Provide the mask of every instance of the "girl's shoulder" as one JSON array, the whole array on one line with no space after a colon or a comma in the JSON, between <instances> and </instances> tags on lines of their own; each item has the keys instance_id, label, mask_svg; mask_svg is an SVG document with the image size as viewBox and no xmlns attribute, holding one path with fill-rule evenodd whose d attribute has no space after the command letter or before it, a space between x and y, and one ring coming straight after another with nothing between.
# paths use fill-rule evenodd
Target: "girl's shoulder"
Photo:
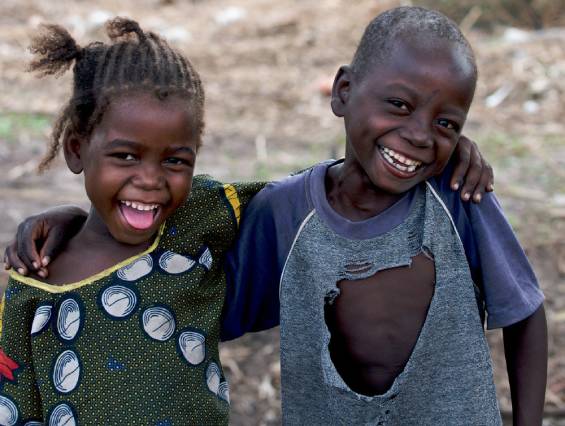
<instances>
[{"instance_id":1,"label":"girl's shoulder","mask_svg":"<svg viewBox=\"0 0 565 426\"><path fill-rule=\"evenodd\" d=\"M237 234L242 210L256 193L265 186L264 182L223 183L207 175L196 175L193 180L191 192L187 200L167 221L164 234L165 240L172 238L187 243L191 241L209 242L221 249L230 246Z\"/></svg>"}]
</instances>

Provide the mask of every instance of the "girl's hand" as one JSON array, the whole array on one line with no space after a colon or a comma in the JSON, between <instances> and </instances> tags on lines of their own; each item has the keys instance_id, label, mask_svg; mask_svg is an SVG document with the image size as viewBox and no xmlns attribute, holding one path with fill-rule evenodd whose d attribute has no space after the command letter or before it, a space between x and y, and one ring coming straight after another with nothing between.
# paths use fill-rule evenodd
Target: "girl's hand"
<instances>
[{"instance_id":1,"label":"girl's hand","mask_svg":"<svg viewBox=\"0 0 565 426\"><path fill-rule=\"evenodd\" d=\"M465 201L471 200L476 203L480 203L484 193L494 191L494 176L492 167L484 158L480 152L476 143L472 141L465 136L461 135L454 154L456 165L452 176L450 185L453 190L461 190L461 199Z\"/></svg>"},{"instance_id":2,"label":"girl's hand","mask_svg":"<svg viewBox=\"0 0 565 426\"><path fill-rule=\"evenodd\" d=\"M26 275L31 271L44 278L48 275L47 267L49 263L63 247L65 242L79 231L87 214L82 210L73 206L61 206L27 218L18 226L15 238L5 251L4 256L4 266L6 270L12 268L22 275Z\"/></svg>"}]
</instances>

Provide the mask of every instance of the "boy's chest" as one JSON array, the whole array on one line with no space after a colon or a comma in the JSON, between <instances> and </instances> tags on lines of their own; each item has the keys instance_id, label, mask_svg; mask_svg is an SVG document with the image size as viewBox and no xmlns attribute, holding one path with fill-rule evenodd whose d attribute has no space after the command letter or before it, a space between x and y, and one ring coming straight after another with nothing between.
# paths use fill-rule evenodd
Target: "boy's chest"
<instances>
[{"instance_id":1,"label":"boy's chest","mask_svg":"<svg viewBox=\"0 0 565 426\"><path fill-rule=\"evenodd\" d=\"M337 369L348 384L361 393L374 394L386 391L396 376L402 371L412 352L426 318L429 306L434 293L435 275L434 262L421 252L412 259L411 265L382 270L368 277L357 280L342 280L337 283L340 292L333 302L325 306L325 320L331 335L330 352Z\"/></svg>"}]
</instances>

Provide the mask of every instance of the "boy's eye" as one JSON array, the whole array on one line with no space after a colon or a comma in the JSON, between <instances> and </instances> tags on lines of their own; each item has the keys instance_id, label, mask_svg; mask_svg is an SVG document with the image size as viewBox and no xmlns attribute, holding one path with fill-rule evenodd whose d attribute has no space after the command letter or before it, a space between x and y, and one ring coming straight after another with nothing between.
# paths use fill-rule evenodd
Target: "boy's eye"
<instances>
[{"instance_id":1,"label":"boy's eye","mask_svg":"<svg viewBox=\"0 0 565 426\"><path fill-rule=\"evenodd\" d=\"M407 111L409 110L409 108L406 102L403 101L398 99L389 99L388 102L394 106L402 110Z\"/></svg>"},{"instance_id":2,"label":"boy's eye","mask_svg":"<svg viewBox=\"0 0 565 426\"><path fill-rule=\"evenodd\" d=\"M457 131L459 130L459 126L454 122L450 120L444 119L438 119L437 122L438 125L447 129Z\"/></svg>"}]
</instances>

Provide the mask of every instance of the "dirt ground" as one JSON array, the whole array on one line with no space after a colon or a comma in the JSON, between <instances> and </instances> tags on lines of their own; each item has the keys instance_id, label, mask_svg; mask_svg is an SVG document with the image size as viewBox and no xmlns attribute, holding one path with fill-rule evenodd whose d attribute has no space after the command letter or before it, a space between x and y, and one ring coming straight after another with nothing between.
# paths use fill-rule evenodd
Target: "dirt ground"
<instances>
[{"instance_id":1,"label":"dirt ground","mask_svg":"<svg viewBox=\"0 0 565 426\"><path fill-rule=\"evenodd\" d=\"M82 44L102 37L102 23L115 14L135 17L144 28L156 30L187 54L203 78L207 93L207 130L197 169L223 180L278 178L324 159L343 155L343 134L341 122L332 116L324 89L339 66L349 61L365 24L381 10L397 5L398 1L294 0L160 0L87 1L3 0L0 4L0 248L11 240L17 224L25 217L55 204L70 203L87 206L79 177L72 176L60 160L48 173L37 177L34 169L46 145L50 124L68 93L68 75L58 79L38 80L23 72L29 56L25 51L30 35L39 23L47 21L65 24ZM550 356L545 425L565 424L565 173L564 109L565 89L565 28L547 28L536 32L500 27L486 33L474 28L475 15L469 14L461 23L476 51L480 73L479 87L464 133L476 140L496 171L496 191L533 265L545 294L550 336ZM271 425L280 423L278 329L252 335L222 346L222 359L231 383L232 425ZM493 348L500 405L505 414L511 409L499 331L487 332ZM0 273L0 283L6 283L6 273Z\"/></svg>"}]
</instances>

